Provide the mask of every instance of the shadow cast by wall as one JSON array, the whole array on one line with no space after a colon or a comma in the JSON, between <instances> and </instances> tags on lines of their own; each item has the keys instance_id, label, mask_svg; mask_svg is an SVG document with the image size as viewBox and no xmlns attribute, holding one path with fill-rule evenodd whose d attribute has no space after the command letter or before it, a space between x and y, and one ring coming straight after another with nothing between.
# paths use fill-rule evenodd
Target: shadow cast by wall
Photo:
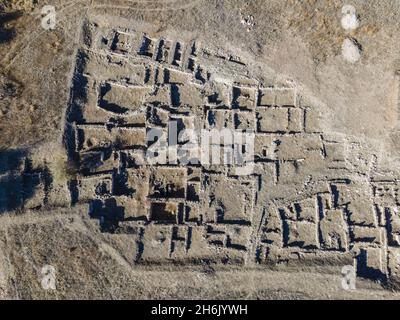
<instances>
[{"instance_id":1,"label":"shadow cast by wall","mask_svg":"<svg viewBox=\"0 0 400 320\"><path fill-rule=\"evenodd\" d=\"M0 150L0 214L12 211L17 211L23 209L26 203L30 202L30 209L39 208L46 203L47 193L50 187L52 180L49 170L46 168L34 169L31 161L27 155L27 150L21 149L12 149L10 150Z\"/></svg>"},{"instance_id":2,"label":"shadow cast by wall","mask_svg":"<svg viewBox=\"0 0 400 320\"><path fill-rule=\"evenodd\" d=\"M7 24L8 23L16 20L22 16L22 13L18 11L8 13L0 12L0 44L8 42L14 38L16 34L15 28L6 26Z\"/></svg>"}]
</instances>

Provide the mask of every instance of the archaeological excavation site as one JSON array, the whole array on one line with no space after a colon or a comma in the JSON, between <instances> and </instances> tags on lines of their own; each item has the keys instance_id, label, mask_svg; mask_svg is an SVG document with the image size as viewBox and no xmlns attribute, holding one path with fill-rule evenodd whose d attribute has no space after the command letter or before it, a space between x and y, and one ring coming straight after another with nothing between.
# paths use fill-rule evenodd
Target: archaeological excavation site
<instances>
[{"instance_id":1,"label":"archaeological excavation site","mask_svg":"<svg viewBox=\"0 0 400 320\"><path fill-rule=\"evenodd\" d=\"M331 0L151 0L36 0L0 1L0 299L40 299L228 300L400 299L400 32L400 3L395 0Z\"/></svg>"}]
</instances>

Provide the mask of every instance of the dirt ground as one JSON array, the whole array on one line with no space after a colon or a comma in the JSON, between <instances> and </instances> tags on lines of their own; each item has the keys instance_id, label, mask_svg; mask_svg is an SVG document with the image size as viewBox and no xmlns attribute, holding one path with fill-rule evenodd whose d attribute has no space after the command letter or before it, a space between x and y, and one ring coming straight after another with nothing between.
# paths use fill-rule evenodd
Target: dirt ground
<instances>
[{"instance_id":1,"label":"dirt ground","mask_svg":"<svg viewBox=\"0 0 400 320\"><path fill-rule=\"evenodd\" d=\"M400 2L393 0L320 1L316 0L113 0L0 0L0 299L14 299L397 299L400 276L399 154L400 118ZM237 131L255 127L255 170L249 175L237 176L224 167L138 166L139 151L147 147L143 137L151 126L165 130L170 119L178 119L185 128L226 128L229 121ZM343 286L343 266L355 266L356 289L346 290ZM342 21L347 13L358 25L346 29ZM54 273L55 289L42 281ZM350 13L342 8L351 4Z\"/></svg>"}]
</instances>

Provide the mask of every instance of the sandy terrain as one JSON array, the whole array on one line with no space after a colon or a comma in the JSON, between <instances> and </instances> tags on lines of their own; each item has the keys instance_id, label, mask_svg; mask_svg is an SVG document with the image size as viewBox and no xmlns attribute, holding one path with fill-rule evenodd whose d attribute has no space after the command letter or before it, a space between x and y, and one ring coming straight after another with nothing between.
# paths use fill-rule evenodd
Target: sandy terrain
<instances>
[{"instance_id":1,"label":"sandy terrain","mask_svg":"<svg viewBox=\"0 0 400 320\"><path fill-rule=\"evenodd\" d=\"M400 180L398 139L400 135L400 4L394 0L373 1L183 0L80 0L0 1L0 297L4 299L121 299L125 298L146 299L397 299L400 276ZM208 131L213 150L218 150L218 161L194 161L205 148L197 144ZM223 132L231 132L233 140L211 140Z\"/></svg>"}]
</instances>

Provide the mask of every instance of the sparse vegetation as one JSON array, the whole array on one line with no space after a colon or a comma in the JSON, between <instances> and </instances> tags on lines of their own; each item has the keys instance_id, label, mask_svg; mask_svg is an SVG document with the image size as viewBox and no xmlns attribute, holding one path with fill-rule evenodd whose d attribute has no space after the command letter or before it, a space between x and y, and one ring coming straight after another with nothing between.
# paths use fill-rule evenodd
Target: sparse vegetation
<instances>
[{"instance_id":1,"label":"sparse vegetation","mask_svg":"<svg viewBox=\"0 0 400 320\"><path fill-rule=\"evenodd\" d=\"M53 151L51 157L47 162L48 167L52 176L53 183L58 185L63 184L67 182L75 176L77 171L75 164L67 158L66 151L61 148L57 148L59 149Z\"/></svg>"},{"instance_id":2,"label":"sparse vegetation","mask_svg":"<svg viewBox=\"0 0 400 320\"><path fill-rule=\"evenodd\" d=\"M0 12L1 10L8 11L27 11L32 10L37 3L37 0L0 0Z\"/></svg>"},{"instance_id":3,"label":"sparse vegetation","mask_svg":"<svg viewBox=\"0 0 400 320\"><path fill-rule=\"evenodd\" d=\"M395 72L400 69L400 3L393 0L320 1L316 0L77 0L0 0L0 299L132 299L267 299L400 298L400 216L400 164L398 140L400 136L400 79ZM358 28L342 24L343 4L353 5ZM352 42L353 65L341 49L345 38ZM55 9L56 19L49 19L45 5ZM349 285L357 279L357 291Z\"/></svg>"}]
</instances>

